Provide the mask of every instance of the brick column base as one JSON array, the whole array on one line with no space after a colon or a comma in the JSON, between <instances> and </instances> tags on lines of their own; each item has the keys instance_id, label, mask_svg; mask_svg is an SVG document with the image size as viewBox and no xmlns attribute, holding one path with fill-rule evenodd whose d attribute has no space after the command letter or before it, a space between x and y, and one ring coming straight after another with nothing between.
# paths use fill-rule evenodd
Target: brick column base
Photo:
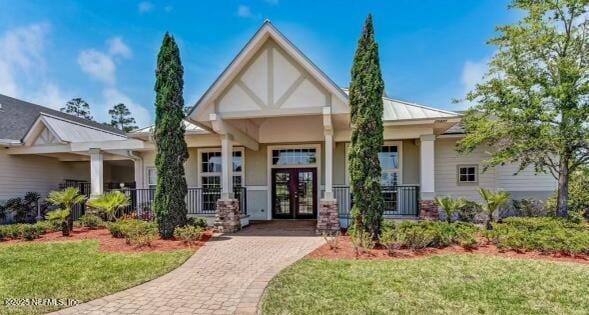
<instances>
[{"instance_id":1,"label":"brick column base","mask_svg":"<svg viewBox=\"0 0 589 315\"><path fill-rule=\"evenodd\" d=\"M340 226L339 215L338 211L337 200L333 199L321 199L319 206L319 212L317 220L316 234L328 233L333 232L340 232Z\"/></svg>"},{"instance_id":2,"label":"brick column base","mask_svg":"<svg viewBox=\"0 0 589 315\"><path fill-rule=\"evenodd\" d=\"M435 220L439 219L439 214L437 205L436 205L434 200L420 200L420 216L419 214L420 219L431 219Z\"/></svg>"},{"instance_id":3,"label":"brick column base","mask_svg":"<svg viewBox=\"0 0 589 315\"><path fill-rule=\"evenodd\" d=\"M233 199L223 200L219 199L216 204L216 219L214 225L215 231L222 233L232 233L240 230L241 228L240 215L239 202L237 199Z\"/></svg>"}]
</instances>

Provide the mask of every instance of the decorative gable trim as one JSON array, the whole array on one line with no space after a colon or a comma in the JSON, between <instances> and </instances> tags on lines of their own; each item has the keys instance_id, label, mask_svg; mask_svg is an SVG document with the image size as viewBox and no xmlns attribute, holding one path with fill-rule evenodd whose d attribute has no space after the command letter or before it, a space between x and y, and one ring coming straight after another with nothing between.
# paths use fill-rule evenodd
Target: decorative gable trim
<instances>
[{"instance_id":1,"label":"decorative gable trim","mask_svg":"<svg viewBox=\"0 0 589 315\"><path fill-rule=\"evenodd\" d=\"M234 97L244 95L248 97L247 111L251 111L257 107L274 109L288 101L288 96L282 99L273 95L276 89L272 86L274 56L274 52L281 51L285 52L283 57L295 59L294 65L301 67L304 73L308 73L310 78L296 79L294 83L298 85L308 82L313 85L319 86L321 90L327 92L325 98L330 104L332 96L338 99L341 103L348 104L347 94L341 89L324 73L315 65L295 46L267 20L242 49L228 66L196 103L189 115L190 120L197 122L208 121L208 115L211 111L211 106L218 106L217 101L228 93L224 90L232 83L234 83L232 89L236 89ZM260 96L253 91L252 87L245 84L240 80L243 70L262 54L268 54L263 58L266 63L267 79L267 92ZM261 50L270 38L276 43L276 47ZM291 86L284 92L289 92Z\"/></svg>"}]
</instances>

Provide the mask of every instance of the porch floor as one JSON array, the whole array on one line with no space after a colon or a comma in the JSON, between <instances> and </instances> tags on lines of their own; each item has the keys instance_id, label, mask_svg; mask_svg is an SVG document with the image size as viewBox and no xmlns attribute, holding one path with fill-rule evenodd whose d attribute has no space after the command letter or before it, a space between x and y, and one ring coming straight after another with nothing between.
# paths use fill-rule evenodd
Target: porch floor
<instances>
[{"instance_id":1,"label":"porch floor","mask_svg":"<svg viewBox=\"0 0 589 315\"><path fill-rule=\"evenodd\" d=\"M286 219L279 219L281 220L261 221L250 221L250 225L244 229L244 234L252 236L262 235L267 236L315 236L315 230L317 222L316 220L304 220L298 219L294 220Z\"/></svg>"}]
</instances>

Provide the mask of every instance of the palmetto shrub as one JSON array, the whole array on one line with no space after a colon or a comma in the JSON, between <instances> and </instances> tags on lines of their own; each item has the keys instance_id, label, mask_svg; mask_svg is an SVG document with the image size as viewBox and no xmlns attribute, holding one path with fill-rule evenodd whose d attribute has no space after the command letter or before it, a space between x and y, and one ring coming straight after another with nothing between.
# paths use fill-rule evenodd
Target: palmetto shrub
<instances>
[{"instance_id":1,"label":"palmetto shrub","mask_svg":"<svg viewBox=\"0 0 589 315\"><path fill-rule=\"evenodd\" d=\"M96 197L88 201L88 206L97 209L106 215L107 219L111 221L115 221L118 219L118 215L119 210L130 205L130 200L128 196L123 193L119 191L114 191Z\"/></svg>"}]
</instances>

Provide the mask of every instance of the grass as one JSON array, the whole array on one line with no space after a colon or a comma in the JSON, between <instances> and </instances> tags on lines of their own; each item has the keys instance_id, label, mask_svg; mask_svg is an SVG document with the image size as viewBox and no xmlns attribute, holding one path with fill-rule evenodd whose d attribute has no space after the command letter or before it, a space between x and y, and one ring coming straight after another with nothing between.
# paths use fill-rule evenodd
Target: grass
<instances>
[{"instance_id":1,"label":"grass","mask_svg":"<svg viewBox=\"0 0 589 315\"><path fill-rule=\"evenodd\" d=\"M183 250L170 252L132 253L111 253L99 252L99 241L81 241L79 242L65 242L0 245L0 314L37 314L59 309L60 307L50 306L8 307L5 302L7 298L52 298L73 299L83 302L113 293L142 283L157 277L172 270L181 264L191 255L191 251Z\"/></svg>"},{"instance_id":2,"label":"grass","mask_svg":"<svg viewBox=\"0 0 589 315\"><path fill-rule=\"evenodd\" d=\"M284 271L272 281L263 298L262 310L264 314L587 314L589 310L587 295L589 291L589 265L530 260L511 259L479 255L445 255L416 259L385 261L357 261L345 260L335 261L306 259L299 262Z\"/></svg>"}]
</instances>

